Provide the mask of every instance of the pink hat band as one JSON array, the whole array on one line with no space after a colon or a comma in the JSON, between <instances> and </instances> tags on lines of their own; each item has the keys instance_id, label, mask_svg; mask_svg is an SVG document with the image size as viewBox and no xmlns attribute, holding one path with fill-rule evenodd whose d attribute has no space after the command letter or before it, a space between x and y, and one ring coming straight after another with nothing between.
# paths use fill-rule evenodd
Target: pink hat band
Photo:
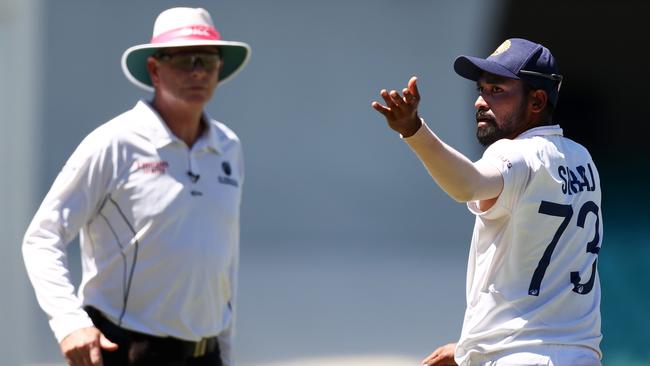
<instances>
[{"instance_id":1,"label":"pink hat band","mask_svg":"<svg viewBox=\"0 0 650 366\"><path fill-rule=\"evenodd\" d=\"M216 41L221 39L220 33L215 28L204 25L192 25L167 31L155 36L151 39L151 43L154 44L176 41L215 40Z\"/></svg>"}]
</instances>

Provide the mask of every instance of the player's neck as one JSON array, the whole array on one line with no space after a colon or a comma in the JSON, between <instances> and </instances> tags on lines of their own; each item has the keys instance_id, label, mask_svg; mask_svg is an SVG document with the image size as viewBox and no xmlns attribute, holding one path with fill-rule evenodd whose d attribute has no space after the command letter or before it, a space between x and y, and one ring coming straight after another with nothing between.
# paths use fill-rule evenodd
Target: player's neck
<instances>
[{"instance_id":1,"label":"player's neck","mask_svg":"<svg viewBox=\"0 0 650 366\"><path fill-rule=\"evenodd\" d=\"M550 116L546 112L541 114L531 114L527 115L525 121L527 122L522 122L517 132L513 134L510 138L514 138L527 131L536 127L549 126L554 124Z\"/></svg>"}]
</instances>

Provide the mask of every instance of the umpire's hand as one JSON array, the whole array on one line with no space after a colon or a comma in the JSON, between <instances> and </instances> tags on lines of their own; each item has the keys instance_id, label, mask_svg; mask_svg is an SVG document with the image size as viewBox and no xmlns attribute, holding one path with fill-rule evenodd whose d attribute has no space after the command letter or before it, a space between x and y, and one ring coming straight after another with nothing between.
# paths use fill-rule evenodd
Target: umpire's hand
<instances>
[{"instance_id":1,"label":"umpire's hand","mask_svg":"<svg viewBox=\"0 0 650 366\"><path fill-rule=\"evenodd\" d=\"M109 340L95 327L88 327L79 329L71 333L61 341L60 346L62 352L67 361L69 366L102 366L101 348L110 351L115 351L119 346Z\"/></svg>"},{"instance_id":2,"label":"umpire's hand","mask_svg":"<svg viewBox=\"0 0 650 366\"><path fill-rule=\"evenodd\" d=\"M403 97L396 91L392 89L390 93L385 89L381 90L380 94L387 106L382 105L378 102L374 101L371 106L383 115L392 129L399 133L405 138L411 136L417 132L422 124L417 112L418 105L420 100L420 95L417 86L417 77L413 76L408 83L408 87L403 89Z\"/></svg>"},{"instance_id":3,"label":"umpire's hand","mask_svg":"<svg viewBox=\"0 0 650 366\"><path fill-rule=\"evenodd\" d=\"M456 348L456 343L451 343L440 347L422 361L422 366L458 366L454 359L454 356Z\"/></svg>"}]
</instances>

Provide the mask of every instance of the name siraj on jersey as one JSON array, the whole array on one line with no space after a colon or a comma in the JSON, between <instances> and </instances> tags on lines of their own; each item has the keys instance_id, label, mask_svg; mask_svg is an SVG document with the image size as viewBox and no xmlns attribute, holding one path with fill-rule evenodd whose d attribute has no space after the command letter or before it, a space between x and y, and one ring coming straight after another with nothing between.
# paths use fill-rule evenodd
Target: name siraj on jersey
<instances>
[{"instance_id":1,"label":"name siraj on jersey","mask_svg":"<svg viewBox=\"0 0 650 366\"><path fill-rule=\"evenodd\" d=\"M567 166L559 166L558 171L559 175L562 180L562 192L565 194L576 194L585 190L590 191L594 191L596 188L596 183L591 165L587 162L586 169L584 166L580 165L574 168L573 169Z\"/></svg>"}]
</instances>

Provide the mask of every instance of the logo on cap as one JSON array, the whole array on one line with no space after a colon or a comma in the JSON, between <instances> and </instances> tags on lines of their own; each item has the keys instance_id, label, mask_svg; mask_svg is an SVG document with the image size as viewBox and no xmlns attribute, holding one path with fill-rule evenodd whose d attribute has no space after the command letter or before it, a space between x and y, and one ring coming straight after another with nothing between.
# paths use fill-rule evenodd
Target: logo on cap
<instances>
[{"instance_id":1,"label":"logo on cap","mask_svg":"<svg viewBox=\"0 0 650 366\"><path fill-rule=\"evenodd\" d=\"M508 50L511 46L511 42L510 40L506 40L490 55L493 56L497 56L503 53Z\"/></svg>"}]
</instances>

